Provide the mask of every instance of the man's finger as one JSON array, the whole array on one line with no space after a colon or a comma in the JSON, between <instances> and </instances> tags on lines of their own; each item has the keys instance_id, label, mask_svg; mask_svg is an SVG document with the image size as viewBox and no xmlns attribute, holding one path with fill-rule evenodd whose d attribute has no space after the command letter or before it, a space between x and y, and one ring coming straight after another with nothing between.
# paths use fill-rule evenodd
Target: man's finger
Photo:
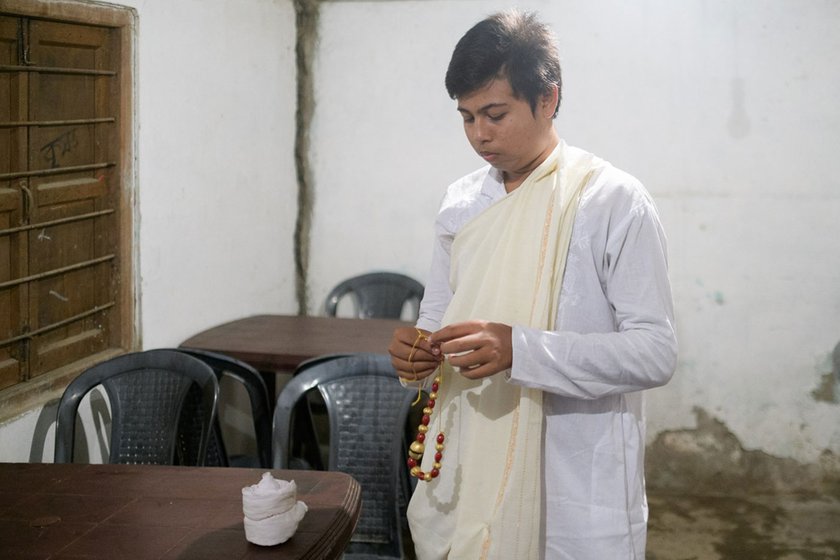
<instances>
[{"instance_id":1,"label":"man's finger","mask_svg":"<svg viewBox=\"0 0 840 560\"><path fill-rule=\"evenodd\" d=\"M473 351L482 347L480 337L473 334L467 334L463 336L449 340L440 344L440 349L442 353L447 355Z\"/></svg>"},{"instance_id":2,"label":"man's finger","mask_svg":"<svg viewBox=\"0 0 840 560\"><path fill-rule=\"evenodd\" d=\"M472 334L480 330L479 326L473 322L462 322L449 325L429 335L429 341L435 344L439 344L454 339L460 338L470 334Z\"/></svg>"}]
</instances>

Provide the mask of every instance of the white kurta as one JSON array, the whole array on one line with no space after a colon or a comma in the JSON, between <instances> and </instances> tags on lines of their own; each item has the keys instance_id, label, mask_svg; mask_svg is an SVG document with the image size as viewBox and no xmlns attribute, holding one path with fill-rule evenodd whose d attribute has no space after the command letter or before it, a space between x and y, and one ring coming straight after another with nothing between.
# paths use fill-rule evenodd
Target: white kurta
<instances>
[{"instance_id":1,"label":"white kurta","mask_svg":"<svg viewBox=\"0 0 840 560\"><path fill-rule=\"evenodd\" d=\"M544 444L545 558L583 560L644 559L647 513L644 485L644 427L642 390L667 383L675 368L677 350L664 235L652 199L635 178L609 165L583 193L571 240L556 318L556 332L546 332L514 325L511 382L544 390L545 434ZM471 219L506 194L499 171L486 166L449 186L437 219L433 261L417 326L432 331L437 330L452 294L449 284L450 262L449 250L455 234Z\"/></svg>"}]
</instances>

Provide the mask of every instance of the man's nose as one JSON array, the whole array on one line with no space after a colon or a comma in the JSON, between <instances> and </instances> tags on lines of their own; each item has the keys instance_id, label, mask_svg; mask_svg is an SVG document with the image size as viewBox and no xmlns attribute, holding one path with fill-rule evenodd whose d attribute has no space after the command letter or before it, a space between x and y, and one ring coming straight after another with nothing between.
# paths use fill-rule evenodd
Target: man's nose
<instances>
[{"instance_id":1,"label":"man's nose","mask_svg":"<svg viewBox=\"0 0 840 560\"><path fill-rule=\"evenodd\" d=\"M488 125L481 119L476 119L473 129L473 133L474 137L477 142L486 142L489 138L489 133L490 133Z\"/></svg>"}]
</instances>

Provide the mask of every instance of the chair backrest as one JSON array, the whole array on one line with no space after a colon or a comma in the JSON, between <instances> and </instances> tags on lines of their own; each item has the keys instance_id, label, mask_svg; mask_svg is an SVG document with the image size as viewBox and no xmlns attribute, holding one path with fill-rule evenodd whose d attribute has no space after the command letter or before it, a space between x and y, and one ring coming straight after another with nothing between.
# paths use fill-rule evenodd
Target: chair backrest
<instances>
[{"instance_id":1,"label":"chair backrest","mask_svg":"<svg viewBox=\"0 0 840 560\"><path fill-rule=\"evenodd\" d=\"M355 532L345 556L350 559L355 554L386 558L400 558L402 554L401 526L398 499L398 487L404 466L403 434L408 411L416 392L401 385L387 355L361 353L329 360L311 366L292 378L279 394L274 415L274 468L287 468L291 444L290 426L292 411L308 391L318 389L326 405L330 428L329 469L342 471L352 475L360 484L362 491L362 512Z\"/></svg>"},{"instance_id":2,"label":"chair backrest","mask_svg":"<svg viewBox=\"0 0 840 560\"><path fill-rule=\"evenodd\" d=\"M59 402L56 425L55 463L72 463L77 411L82 398L99 384L104 388L111 406L111 429L109 463L174 464L179 420L186 396L191 387L197 385L203 397L200 412L201 435L195 464L201 465L206 454L206 446L215 416L218 396L218 383L212 369L200 360L179 352L170 350L151 350L122 355L87 369L69 384Z\"/></svg>"},{"instance_id":3,"label":"chair backrest","mask_svg":"<svg viewBox=\"0 0 840 560\"><path fill-rule=\"evenodd\" d=\"M299 400L293 413L290 428L294 436L288 458L288 468L310 470L308 469L325 470L328 463L328 450L324 452L324 442L329 442L329 436L328 417L324 400L319 391L309 391L304 397ZM352 355L347 353L334 353L317 356L306 360L297 365L292 376L297 376L312 367L324 362Z\"/></svg>"},{"instance_id":4,"label":"chair backrest","mask_svg":"<svg viewBox=\"0 0 840 560\"><path fill-rule=\"evenodd\" d=\"M354 304L355 316L359 318L388 318L397 319L402 318L403 310L406 304L413 304L413 316L408 319L416 319L419 308L419 303L422 299L424 291L424 286L416 280L403 274L390 272L375 272L360 275L345 280L336 285L327 296L325 304L325 311L328 316L336 316L339 301L346 297L351 298Z\"/></svg>"},{"instance_id":5,"label":"chair backrest","mask_svg":"<svg viewBox=\"0 0 840 560\"><path fill-rule=\"evenodd\" d=\"M257 452L256 461L252 463L244 458L229 458L218 416L215 422L207 448L205 466L245 466L267 468L271 467L272 419L270 409L270 399L265 381L257 370L248 364L232 357L222 354L199 349L179 348L179 351L199 359L212 368L219 382L224 377L230 378L241 384L246 391L250 402ZM191 419L195 418L195 414L183 414L182 419L182 432L186 438L186 432L190 432L190 440L194 442L197 427ZM187 401L193 408L199 403L194 398Z\"/></svg>"}]
</instances>

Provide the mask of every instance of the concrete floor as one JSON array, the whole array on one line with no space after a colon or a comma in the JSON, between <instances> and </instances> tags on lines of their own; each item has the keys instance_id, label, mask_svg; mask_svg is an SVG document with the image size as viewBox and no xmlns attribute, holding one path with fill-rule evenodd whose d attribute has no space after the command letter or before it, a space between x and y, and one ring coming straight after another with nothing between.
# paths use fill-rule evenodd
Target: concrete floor
<instances>
[{"instance_id":1,"label":"concrete floor","mask_svg":"<svg viewBox=\"0 0 840 560\"><path fill-rule=\"evenodd\" d=\"M648 529L647 560L819 560L840 559L840 496L773 495L750 497L719 497L666 494L648 491L650 517ZM415 559L409 535L406 530L404 534L405 558L411 560Z\"/></svg>"},{"instance_id":2,"label":"concrete floor","mask_svg":"<svg viewBox=\"0 0 840 560\"><path fill-rule=\"evenodd\" d=\"M807 496L797 495L775 495L744 497L723 497L668 495L649 491L650 515L648 537L647 560L795 560L840 559L840 495Z\"/></svg>"}]
</instances>

